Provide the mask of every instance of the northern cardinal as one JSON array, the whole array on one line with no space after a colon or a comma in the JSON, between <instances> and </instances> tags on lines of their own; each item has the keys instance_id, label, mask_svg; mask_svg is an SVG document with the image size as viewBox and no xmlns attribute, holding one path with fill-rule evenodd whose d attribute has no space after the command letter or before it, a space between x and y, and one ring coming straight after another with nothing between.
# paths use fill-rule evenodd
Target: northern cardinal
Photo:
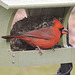
<instances>
[{"instance_id":1,"label":"northern cardinal","mask_svg":"<svg viewBox=\"0 0 75 75\"><path fill-rule=\"evenodd\" d=\"M17 36L13 35L12 37L12 35L2 36L2 38L7 39L11 39L15 38L24 40L26 42L32 46L38 48L40 52L41 53L42 53L41 49L47 49L52 47L58 43L60 39L63 34L67 34L67 32L68 30L64 28L60 21L58 19L54 18L53 21L54 21L54 25L46 28L42 28L37 30L33 30L25 33L25 34Z\"/></svg>"}]
</instances>

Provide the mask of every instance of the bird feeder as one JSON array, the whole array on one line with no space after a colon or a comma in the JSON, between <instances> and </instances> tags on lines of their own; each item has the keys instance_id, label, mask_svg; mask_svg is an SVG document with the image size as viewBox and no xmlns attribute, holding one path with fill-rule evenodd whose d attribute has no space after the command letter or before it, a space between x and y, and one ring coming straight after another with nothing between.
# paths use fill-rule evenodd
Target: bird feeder
<instances>
[{"instance_id":1,"label":"bird feeder","mask_svg":"<svg viewBox=\"0 0 75 75\"><path fill-rule=\"evenodd\" d=\"M17 12L18 9L22 8L26 10L28 16L33 16L39 13L39 10L42 14L42 11L44 15L47 14L50 16L52 15L58 17L62 17L63 19L63 25L66 29L68 24L68 19L70 14L72 10L75 5L75 0L0 0L0 66L10 66L15 67L13 66L18 67L27 66L40 65L55 64L68 63L75 62L75 48L68 47L67 42L67 40L66 35L63 36L60 41L59 44L64 46L64 48L58 48L54 50L56 51L50 50L45 50L43 51L43 55L40 56L38 52L39 51L34 50L28 51L14 51L16 52L11 51L10 44L7 40L1 38L1 36L6 35L10 35L10 33L12 22L16 12Z\"/></svg>"}]
</instances>

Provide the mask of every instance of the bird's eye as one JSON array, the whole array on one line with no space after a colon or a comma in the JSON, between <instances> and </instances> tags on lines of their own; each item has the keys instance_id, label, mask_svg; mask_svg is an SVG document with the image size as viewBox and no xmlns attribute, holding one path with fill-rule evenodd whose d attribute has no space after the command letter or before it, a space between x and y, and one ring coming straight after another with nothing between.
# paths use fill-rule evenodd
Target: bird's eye
<instances>
[{"instance_id":1,"label":"bird's eye","mask_svg":"<svg viewBox=\"0 0 75 75\"><path fill-rule=\"evenodd\" d=\"M63 29L59 28L60 31L63 31L61 30Z\"/></svg>"},{"instance_id":2,"label":"bird's eye","mask_svg":"<svg viewBox=\"0 0 75 75\"><path fill-rule=\"evenodd\" d=\"M59 28L60 32L61 31L65 28L63 27L64 28Z\"/></svg>"}]
</instances>

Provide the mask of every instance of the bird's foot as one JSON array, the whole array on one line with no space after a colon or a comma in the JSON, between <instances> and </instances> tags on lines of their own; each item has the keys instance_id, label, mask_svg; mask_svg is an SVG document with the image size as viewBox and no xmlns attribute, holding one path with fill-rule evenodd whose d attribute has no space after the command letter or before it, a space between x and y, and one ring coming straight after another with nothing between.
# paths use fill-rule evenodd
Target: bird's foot
<instances>
[{"instance_id":1,"label":"bird's foot","mask_svg":"<svg viewBox=\"0 0 75 75\"><path fill-rule=\"evenodd\" d=\"M39 51L40 56L41 55L43 54L42 49L39 50Z\"/></svg>"},{"instance_id":2,"label":"bird's foot","mask_svg":"<svg viewBox=\"0 0 75 75\"><path fill-rule=\"evenodd\" d=\"M42 49L41 50L39 46L36 46L39 51L40 55L42 55L43 54Z\"/></svg>"},{"instance_id":3,"label":"bird's foot","mask_svg":"<svg viewBox=\"0 0 75 75\"><path fill-rule=\"evenodd\" d=\"M54 51L55 51L55 48L50 48Z\"/></svg>"}]
</instances>

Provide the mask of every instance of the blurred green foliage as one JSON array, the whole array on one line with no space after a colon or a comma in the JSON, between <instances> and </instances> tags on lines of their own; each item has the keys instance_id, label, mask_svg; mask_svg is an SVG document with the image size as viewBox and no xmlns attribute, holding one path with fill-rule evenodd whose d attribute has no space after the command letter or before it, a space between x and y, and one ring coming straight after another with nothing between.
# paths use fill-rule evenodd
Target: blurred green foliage
<instances>
[{"instance_id":1,"label":"blurred green foliage","mask_svg":"<svg viewBox=\"0 0 75 75\"><path fill-rule=\"evenodd\" d=\"M56 74L58 69L60 66L61 65L47 65L45 66L38 66L24 67L18 67L20 68L16 67L17 68L13 67L14 68L8 67L0 67L0 75L51 75ZM72 72L71 70L71 75L75 75L75 64L72 66L74 66Z\"/></svg>"}]
</instances>

